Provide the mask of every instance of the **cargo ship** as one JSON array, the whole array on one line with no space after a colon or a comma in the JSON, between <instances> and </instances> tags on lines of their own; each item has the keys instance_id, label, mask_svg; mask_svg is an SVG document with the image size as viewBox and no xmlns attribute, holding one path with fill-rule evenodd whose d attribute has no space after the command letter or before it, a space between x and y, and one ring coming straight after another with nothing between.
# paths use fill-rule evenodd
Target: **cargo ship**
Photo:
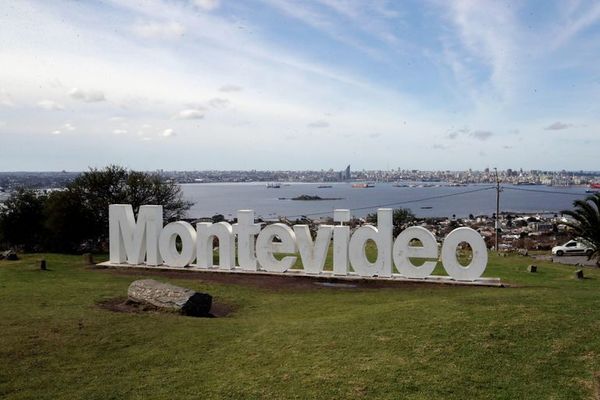
<instances>
[{"instance_id":1,"label":"cargo ship","mask_svg":"<svg viewBox=\"0 0 600 400\"><path fill-rule=\"evenodd\" d=\"M592 189L600 189L600 183L590 183L589 187Z\"/></svg>"},{"instance_id":2,"label":"cargo ship","mask_svg":"<svg viewBox=\"0 0 600 400\"><path fill-rule=\"evenodd\" d=\"M375 185L372 183L354 183L353 185L352 183L352 188L373 188Z\"/></svg>"}]
</instances>

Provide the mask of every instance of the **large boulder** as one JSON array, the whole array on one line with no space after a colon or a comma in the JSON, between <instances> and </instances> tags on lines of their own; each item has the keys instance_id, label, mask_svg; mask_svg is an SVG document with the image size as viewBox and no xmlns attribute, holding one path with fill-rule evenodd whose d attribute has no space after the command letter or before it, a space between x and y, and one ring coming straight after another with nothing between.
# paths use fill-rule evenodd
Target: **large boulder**
<instances>
[{"instance_id":1,"label":"large boulder","mask_svg":"<svg viewBox=\"0 0 600 400\"><path fill-rule=\"evenodd\" d=\"M18 259L17 253L12 250L6 250L8 251L1 252L0 255L0 259L11 260L13 261Z\"/></svg>"},{"instance_id":2,"label":"large boulder","mask_svg":"<svg viewBox=\"0 0 600 400\"><path fill-rule=\"evenodd\" d=\"M205 293L200 293L193 290L161 282L151 279L145 279L132 282L128 289L128 300L138 303L150 305L166 311L172 311L191 316L208 316L212 303L212 296Z\"/></svg>"}]
</instances>

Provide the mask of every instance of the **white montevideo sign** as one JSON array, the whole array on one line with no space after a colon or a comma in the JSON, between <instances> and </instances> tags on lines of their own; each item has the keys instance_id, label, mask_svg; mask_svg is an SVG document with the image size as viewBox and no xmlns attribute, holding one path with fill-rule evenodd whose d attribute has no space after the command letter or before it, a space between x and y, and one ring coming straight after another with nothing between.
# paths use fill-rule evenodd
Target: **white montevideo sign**
<instances>
[{"instance_id":1,"label":"white montevideo sign","mask_svg":"<svg viewBox=\"0 0 600 400\"><path fill-rule=\"evenodd\" d=\"M238 223L198 223L195 227L184 221L172 222L163 227L163 211L160 205L141 205L136 221L131 204L109 205L110 260L107 265L159 266L171 268L184 267L232 272L260 272L277 274L347 276L390 279L430 277L440 257L437 241L432 233L421 227L409 227L393 239L392 209L379 209L377 213L377 226L366 225L356 229L351 236L349 227L343 224L350 220L350 210L334 210L334 220L340 225L320 225L315 240L311 236L308 225L295 225L291 227L281 223L270 224L261 229L261 225L255 223L253 210L240 210L237 214ZM441 246L441 262L450 279L460 281L478 281L486 268L488 257L486 245L481 235L471 228L461 227L450 232ZM468 266L460 265L456 255L456 248L465 241L472 249L472 258ZM365 248L370 239L377 245L377 258L373 263L367 259ZM333 238L333 271L324 271L327 253ZM218 265L213 266L214 238L218 239ZM416 266L411 262L411 258L428 259L422 265ZM299 255L304 269L292 269ZM423 246L412 246L413 239L418 239ZM275 258L275 254L286 254ZM237 266L236 261L236 242L237 246Z\"/></svg>"}]
</instances>

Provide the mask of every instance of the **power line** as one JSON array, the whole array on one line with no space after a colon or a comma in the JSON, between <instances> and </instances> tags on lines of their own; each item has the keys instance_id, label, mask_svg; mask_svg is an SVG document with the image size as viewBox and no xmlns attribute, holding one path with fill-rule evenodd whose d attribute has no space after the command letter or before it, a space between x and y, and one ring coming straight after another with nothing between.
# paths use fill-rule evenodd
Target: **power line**
<instances>
[{"instance_id":1,"label":"power line","mask_svg":"<svg viewBox=\"0 0 600 400\"><path fill-rule=\"evenodd\" d=\"M352 211L356 211L390 206L407 204L444 198L462 195L494 189L495 189L495 186L489 186L491 187L486 187L472 190L455 193L427 197L418 199L401 201L397 202L373 205L354 208L349 209ZM329 214L333 211L331 209L326 211L321 212L307 213L295 215L290 215L284 218L295 218L300 217L321 215L325 214Z\"/></svg>"},{"instance_id":2,"label":"power line","mask_svg":"<svg viewBox=\"0 0 600 400\"><path fill-rule=\"evenodd\" d=\"M504 186L503 188L505 189L519 191L534 192L539 193L552 194L556 194L574 196L579 196L579 197L584 195L587 193L572 193L557 191L550 190L530 189L521 188L509 187Z\"/></svg>"}]
</instances>

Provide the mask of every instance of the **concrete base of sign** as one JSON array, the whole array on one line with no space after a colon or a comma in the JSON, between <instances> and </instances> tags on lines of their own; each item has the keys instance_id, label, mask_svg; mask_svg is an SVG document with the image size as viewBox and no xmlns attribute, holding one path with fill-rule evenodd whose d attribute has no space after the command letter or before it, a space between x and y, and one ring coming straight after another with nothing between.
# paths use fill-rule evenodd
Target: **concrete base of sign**
<instances>
[{"instance_id":1,"label":"concrete base of sign","mask_svg":"<svg viewBox=\"0 0 600 400\"><path fill-rule=\"evenodd\" d=\"M502 287L508 286L501 282L500 278L480 278L474 281L461 281L453 279L447 276L441 276L431 275L424 278L408 278L398 274L394 274L390 277L378 277L376 276L367 278L351 272L347 275L336 275L331 271L324 271L319 274L312 274L306 273L301 269L290 269L283 273L277 272L271 272L258 270L254 271L243 270L239 267L230 269L219 269L218 267L208 268L200 268L193 264L186 267L174 267L163 265L155 266L151 266L144 264L133 264L104 262L96 265L114 268L133 268L150 270L169 271L179 271L202 272L232 274L261 275L293 277L300 277L313 278L317 280L322 279L333 279L343 281L380 281L393 282L432 283L452 285L473 286Z\"/></svg>"}]
</instances>

